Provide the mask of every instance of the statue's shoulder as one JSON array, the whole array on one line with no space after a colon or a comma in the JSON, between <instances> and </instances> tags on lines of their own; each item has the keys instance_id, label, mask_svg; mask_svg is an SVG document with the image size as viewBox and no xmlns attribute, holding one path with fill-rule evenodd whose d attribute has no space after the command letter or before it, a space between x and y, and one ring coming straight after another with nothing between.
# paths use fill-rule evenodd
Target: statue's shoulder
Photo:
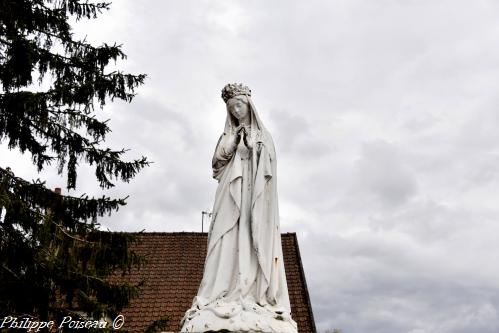
<instances>
[{"instance_id":1,"label":"statue's shoulder","mask_svg":"<svg viewBox=\"0 0 499 333\"><path fill-rule=\"evenodd\" d=\"M275 147L273 139L271 135L268 131L259 131L259 137L258 141L264 144L272 160L275 160L276 156Z\"/></svg>"}]
</instances>

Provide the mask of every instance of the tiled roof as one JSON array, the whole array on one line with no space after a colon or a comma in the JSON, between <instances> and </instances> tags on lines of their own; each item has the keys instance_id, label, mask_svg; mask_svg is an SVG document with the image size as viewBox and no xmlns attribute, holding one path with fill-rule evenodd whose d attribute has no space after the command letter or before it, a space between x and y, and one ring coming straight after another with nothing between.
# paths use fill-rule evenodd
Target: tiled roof
<instances>
[{"instance_id":1,"label":"tiled roof","mask_svg":"<svg viewBox=\"0 0 499 333\"><path fill-rule=\"evenodd\" d=\"M134 270L126 277L126 281L135 282L144 281L140 296L132 301L128 308L124 309L122 313L125 317L125 324L123 328L131 332L143 332L153 322L163 317L169 317L169 323L165 331L178 332L180 322L186 310L190 308L193 299L197 292L202 277L207 245L207 233L200 233L180 232L176 233L141 233L138 237L140 242L135 247L136 251L146 256L147 263L138 270ZM292 318L298 323L298 333L316 333L314 322L295 232L282 234L283 255L291 305Z\"/></svg>"}]
</instances>

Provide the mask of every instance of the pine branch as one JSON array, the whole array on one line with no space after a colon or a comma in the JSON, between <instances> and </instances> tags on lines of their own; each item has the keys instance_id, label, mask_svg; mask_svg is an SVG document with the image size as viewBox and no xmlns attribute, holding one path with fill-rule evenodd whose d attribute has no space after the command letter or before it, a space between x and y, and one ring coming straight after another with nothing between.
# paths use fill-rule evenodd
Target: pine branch
<instances>
[{"instance_id":1,"label":"pine branch","mask_svg":"<svg viewBox=\"0 0 499 333\"><path fill-rule=\"evenodd\" d=\"M3 185L2 187L6 187L3 192L7 191L23 202L28 203L34 207L40 207L44 209L53 207L54 203L58 202L60 206L59 210L63 211L75 219L81 219L86 220L107 214L109 214L113 211L117 211L119 207L125 205L127 197L119 199L114 199L104 196L101 198L90 198L85 195L77 197L67 195L63 196L52 191L46 188L42 182L29 182L19 177L16 177L11 170L0 168L0 180Z\"/></svg>"},{"instance_id":2,"label":"pine branch","mask_svg":"<svg viewBox=\"0 0 499 333\"><path fill-rule=\"evenodd\" d=\"M149 163L145 157L128 162L122 160L125 149L116 151L99 146L110 129L105 121L99 121L94 114L94 102L102 106L116 98L130 102L135 95L135 88L144 82L146 76L106 70L111 61L126 58L119 44L95 46L85 40L75 39L67 18L93 18L109 7L109 3L71 0L0 0L0 81L3 91L0 91L0 143L6 139L9 148L31 153L32 161L40 171L57 159L60 173L67 165L68 189L76 186L77 164L83 160L89 164L95 164L96 177L102 187L111 187L115 178L127 182ZM142 258L128 248L134 237L126 234L103 232L98 229L97 217L110 214L126 204L126 199L97 198L62 196L51 191L39 179L29 182L0 167L0 265L0 317L10 314L27 313L43 320L75 313L73 309L79 307L89 314L108 313L119 310L136 294L136 286L125 284L111 284L107 278L118 268L124 273L132 267L140 267ZM35 78L40 83L50 80L48 90L38 92L22 91L30 88Z\"/></svg>"},{"instance_id":3,"label":"pine branch","mask_svg":"<svg viewBox=\"0 0 499 333\"><path fill-rule=\"evenodd\" d=\"M146 158L142 156L142 159L131 162L122 162L120 158L127 150L114 151L109 149L100 149L95 146L95 142L91 142L86 138L58 123L51 123L50 125L57 127L60 132L45 131L34 123L30 121L30 126L45 137L52 140L52 147L55 151L61 144L69 147L69 151L70 157L74 156L73 162L68 161L68 188L75 188L76 176L76 164L74 160L79 156L83 156L90 165L96 164L96 175L102 187L110 188L115 185L110 181L110 177L121 178L122 181L127 181L135 176L136 173L149 164Z\"/></svg>"},{"instance_id":4,"label":"pine branch","mask_svg":"<svg viewBox=\"0 0 499 333\"><path fill-rule=\"evenodd\" d=\"M70 128L78 128L84 125L88 134L92 136L94 140L94 143L98 144L105 139L105 135L111 131L107 124L109 120L101 121L97 120L94 116L90 116L77 109L68 108L64 108L64 109L51 106L48 106L50 112L54 117L54 121L59 122L59 121L66 122L70 123Z\"/></svg>"},{"instance_id":5,"label":"pine branch","mask_svg":"<svg viewBox=\"0 0 499 333\"><path fill-rule=\"evenodd\" d=\"M61 4L60 7L67 12L72 15L77 15L77 19L84 17L88 18L88 19L97 17L97 13L101 13L103 9L109 9L110 3L98 3L94 4L87 1L85 3L81 3L76 0L62 0L58 2Z\"/></svg>"},{"instance_id":6,"label":"pine branch","mask_svg":"<svg viewBox=\"0 0 499 333\"><path fill-rule=\"evenodd\" d=\"M10 269L4 264L2 264L2 268L8 272L18 280L20 280L20 277L14 272Z\"/></svg>"},{"instance_id":7,"label":"pine branch","mask_svg":"<svg viewBox=\"0 0 499 333\"><path fill-rule=\"evenodd\" d=\"M110 179L112 177L127 181L136 175L136 173L149 164L145 157L131 162L121 162L121 156L127 151L123 150L117 151L95 147L109 129L106 125L94 119L87 125L87 132L94 137L96 141L92 141L61 123L58 119L53 119L46 114L57 114L57 109L42 111L46 106L44 94L39 94L26 93L34 98L30 104L24 104L26 111L15 110L17 119L11 116L8 110L14 110L13 107L1 108L2 104L0 104L0 141L3 135L10 137L9 147L13 148L19 146L23 152L27 150L31 152L39 170L43 168L44 164L50 163L55 157L44 154L49 146L52 151L58 154L59 167L58 172L62 173L63 166L67 163L68 167L68 188L76 188L76 174L77 158L82 157L91 165L96 164L96 175L102 187L107 188L114 186ZM12 105L16 102L6 101L5 95L1 95L0 100L3 104ZM40 144L34 134L46 139L46 144ZM69 154L70 159L66 163L65 154ZM38 114L32 112L30 110L37 110ZM84 116L86 120L90 120L89 116Z\"/></svg>"},{"instance_id":8,"label":"pine branch","mask_svg":"<svg viewBox=\"0 0 499 333\"><path fill-rule=\"evenodd\" d=\"M72 235L65 231L63 226L52 221L52 223L58 227L60 231L66 235L68 237L80 242L82 242L90 244L96 244L96 242L91 242L84 239L80 238L77 237Z\"/></svg>"}]
</instances>

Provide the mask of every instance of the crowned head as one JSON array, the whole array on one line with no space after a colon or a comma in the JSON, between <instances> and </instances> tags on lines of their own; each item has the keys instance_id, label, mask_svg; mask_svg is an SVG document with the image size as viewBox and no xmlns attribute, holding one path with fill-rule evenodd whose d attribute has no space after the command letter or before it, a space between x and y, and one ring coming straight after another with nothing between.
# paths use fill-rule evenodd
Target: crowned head
<instances>
[{"instance_id":1,"label":"crowned head","mask_svg":"<svg viewBox=\"0 0 499 333\"><path fill-rule=\"evenodd\" d=\"M221 96L226 104L228 100L237 96L246 96L250 97L251 95L251 90L248 86L244 85L241 83L228 83L222 90L222 94Z\"/></svg>"}]
</instances>

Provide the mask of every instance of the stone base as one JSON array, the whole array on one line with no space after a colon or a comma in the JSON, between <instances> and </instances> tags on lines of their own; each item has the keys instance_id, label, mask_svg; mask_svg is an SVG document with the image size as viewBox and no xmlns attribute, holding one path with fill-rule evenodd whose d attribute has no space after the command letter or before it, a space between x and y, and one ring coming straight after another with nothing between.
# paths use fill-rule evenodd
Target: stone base
<instances>
[{"instance_id":1,"label":"stone base","mask_svg":"<svg viewBox=\"0 0 499 333\"><path fill-rule=\"evenodd\" d=\"M255 303L227 302L218 301L213 304L205 306L201 309L197 306L187 311L183 321L181 332L238 332L259 333L268 332L291 333L297 333L297 324L290 316L289 312L268 305L262 306Z\"/></svg>"}]
</instances>

